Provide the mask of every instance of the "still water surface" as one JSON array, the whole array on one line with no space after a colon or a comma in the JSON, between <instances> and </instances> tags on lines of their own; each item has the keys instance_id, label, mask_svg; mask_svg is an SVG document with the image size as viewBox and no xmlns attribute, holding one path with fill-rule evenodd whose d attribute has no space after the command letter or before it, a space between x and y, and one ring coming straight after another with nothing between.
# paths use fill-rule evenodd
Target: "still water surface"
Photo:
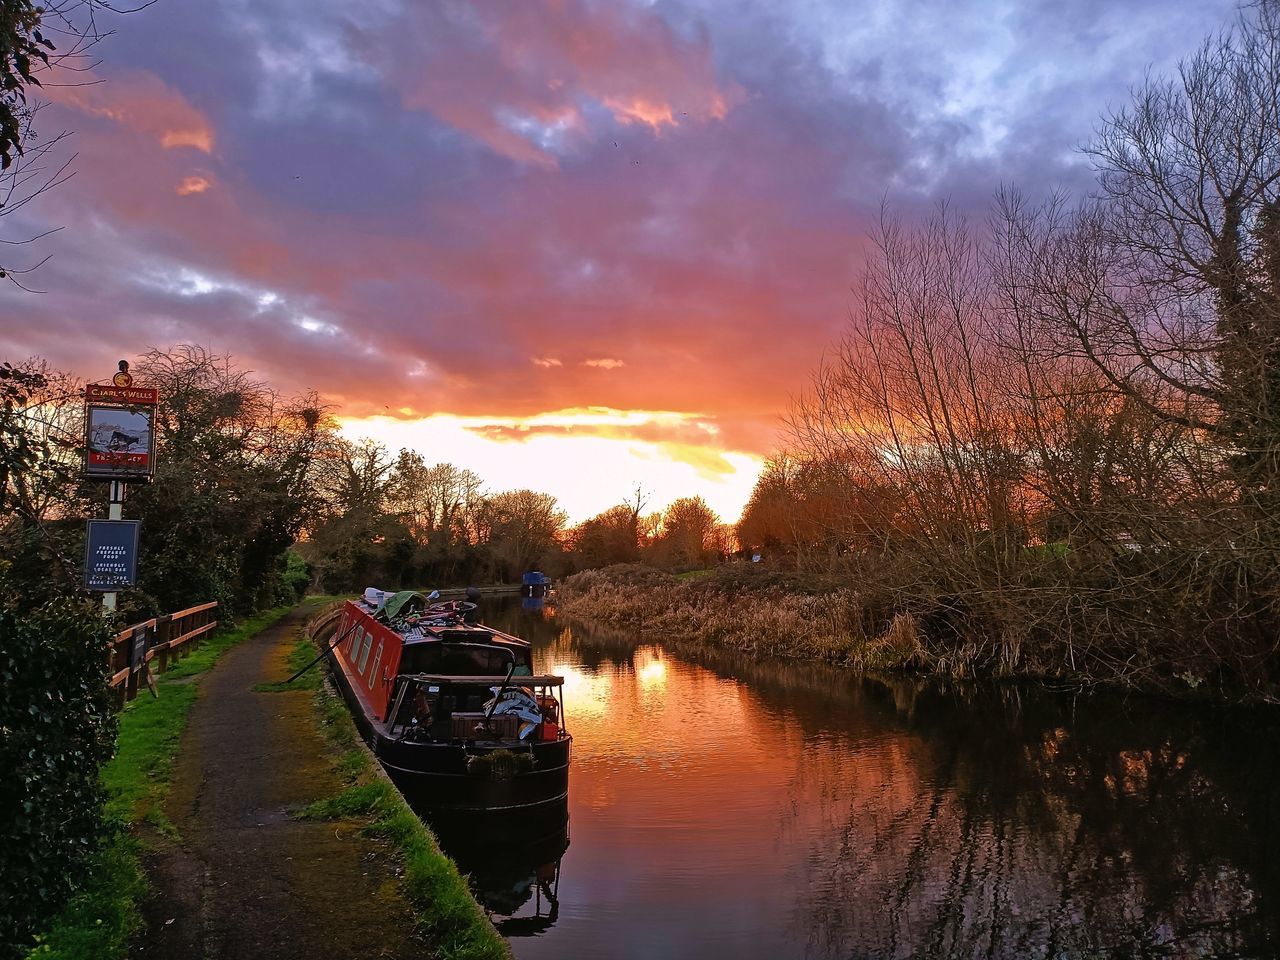
<instances>
[{"instance_id":1,"label":"still water surface","mask_svg":"<svg viewBox=\"0 0 1280 960\"><path fill-rule=\"evenodd\" d=\"M496 859L471 852L449 837L519 958L627 958L1186 957L1268 957L1280 954L1280 730L1269 712L1212 710L1137 698L1062 695L1026 690L943 689L923 682L861 680L837 669L784 663L744 664L728 657L686 654L505 604L483 610L485 620L535 642L535 670L564 674L567 721L574 740L567 834L542 830L529 846Z\"/></svg>"}]
</instances>

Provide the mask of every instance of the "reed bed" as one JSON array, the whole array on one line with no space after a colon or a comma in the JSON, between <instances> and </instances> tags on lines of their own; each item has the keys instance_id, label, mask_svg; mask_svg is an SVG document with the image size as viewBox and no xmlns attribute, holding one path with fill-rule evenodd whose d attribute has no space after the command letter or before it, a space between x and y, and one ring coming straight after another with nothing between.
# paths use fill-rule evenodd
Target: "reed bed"
<instances>
[{"instance_id":1,"label":"reed bed","mask_svg":"<svg viewBox=\"0 0 1280 960\"><path fill-rule=\"evenodd\" d=\"M869 672L906 672L950 678L1026 678L1074 687L1098 685L1184 697L1274 702L1280 699L1273 677L1274 635L1267 631L1248 635L1247 624L1215 616L1215 605L1198 596L1170 597L1162 590L1165 557L1147 577L1132 576L1121 585L1084 583L1067 558L1036 557L995 587L978 582L964 583L958 577L940 578L908 556L833 572L803 574L730 563L698 577L678 577L641 565L622 565L585 571L568 578L558 592L557 611L565 617L624 629L647 640L684 640L757 656L823 661Z\"/></svg>"},{"instance_id":2,"label":"reed bed","mask_svg":"<svg viewBox=\"0 0 1280 960\"><path fill-rule=\"evenodd\" d=\"M743 576L730 572L685 580L641 565L623 565L581 572L567 579L557 595L558 614L627 629L651 639L674 638L704 642L753 655L826 661L865 670L926 669L934 659L921 643L919 625L913 615L901 612L887 619L882 630L874 627L881 618L856 591L824 583L802 589L796 578L783 575Z\"/></svg>"}]
</instances>

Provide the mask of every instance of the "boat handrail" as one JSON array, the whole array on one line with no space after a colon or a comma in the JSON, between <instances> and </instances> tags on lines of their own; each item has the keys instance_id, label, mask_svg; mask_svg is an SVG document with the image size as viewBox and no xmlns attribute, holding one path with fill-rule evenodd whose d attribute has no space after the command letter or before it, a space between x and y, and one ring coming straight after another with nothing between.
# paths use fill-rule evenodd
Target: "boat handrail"
<instances>
[{"instance_id":1,"label":"boat handrail","mask_svg":"<svg viewBox=\"0 0 1280 960\"><path fill-rule=\"evenodd\" d=\"M483 686L504 688L509 680L510 687L528 687L546 689L564 686L564 677L559 675L536 675L515 677L487 675L473 676L420 674L401 674L396 679L396 693L386 720L388 733L393 733L398 725L407 731L410 725L408 721L396 722L401 713L404 701L410 690L424 686L445 687L454 685ZM555 703L561 731L567 735L568 731L563 725L564 707L561 694L557 692L547 694Z\"/></svg>"},{"instance_id":2,"label":"boat handrail","mask_svg":"<svg viewBox=\"0 0 1280 960\"><path fill-rule=\"evenodd\" d=\"M506 674L490 675L471 675L467 676L455 675L420 674L402 674L396 679L416 681L442 685L485 685L489 686L500 685L507 679ZM513 675L510 680L510 686L563 686L565 677L558 675Z\"/></svg>"}]
</instances>

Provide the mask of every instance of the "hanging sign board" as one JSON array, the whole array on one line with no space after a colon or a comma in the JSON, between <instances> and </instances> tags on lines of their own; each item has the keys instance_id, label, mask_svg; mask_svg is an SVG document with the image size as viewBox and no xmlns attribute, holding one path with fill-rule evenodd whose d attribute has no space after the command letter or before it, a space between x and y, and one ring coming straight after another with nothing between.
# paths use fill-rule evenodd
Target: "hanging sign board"
<instances>
[{"instance_id":1,"label":"hanging sign board","mask_svg":"<svg viewBox=\"0 0 1280 960\"><path fill-rule=\"evenodd\" d=\"M86 539L85 589L97 592L115 592L123 588L135 585L137 574L137 563L140 522L135 520L89 520Z\"/></svg>"},{"instance_id":2,"label":"hanging sign board","mask_svg":"<svg viewBox=\"0 0 1280 960\"><path fill-rule=\"evenodd\" d=\"M129 650L129 664L131 672L136 672L143 667L146 661L146 654L151 642L153 627L148 624L142 624L134 627Z\"/></svg>"},{"instance_id":3,"label":"hanging sign board","mask_svg":"<svg viewBox=\"0 0 1280 960\"><path fill-rule=\"evenodd\" d=\"M85 399L91 403L103 403L154 406L158 404L158 390L154 388L97 384L88 384L85 388Z\"/></svg>"},{"instance_id":4,"label":"hanging sign board","mask_svg":"<svg viewBox=\"0 0 1280 960\"><path fill-rule=\"evenodd\" d=\"M148 479L154 474L154 456L153 407L108 406L89 402L86 408L86 448L85 475L90 478L119 479Z\"/></svg>"}]
</instances>

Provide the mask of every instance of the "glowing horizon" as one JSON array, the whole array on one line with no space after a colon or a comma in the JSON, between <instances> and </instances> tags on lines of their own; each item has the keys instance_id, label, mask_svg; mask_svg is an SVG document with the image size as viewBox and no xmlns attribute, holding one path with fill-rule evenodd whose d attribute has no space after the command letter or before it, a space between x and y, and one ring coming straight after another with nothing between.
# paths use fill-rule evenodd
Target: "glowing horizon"
<instances>
[{"instance_id":1,"label":"glowing horizon","mask_svg":"<svg viewBox=\"0 0 1280 960\"><path fill-rule=\"evenodd\" d=\"M1018 186L1032 201L1050 191L1087 195L1094 177L1081 152L1100 113L1151 70L1162 74L1233 13L1235 0L1096 5L976 0L915 3L730 3L725 0L523 0L519 3L351 3L262 1L251 4L157 2L114 22L80 73L46 77L38 119L42 144L73 133L45 162L49 173L78 154L58 188L6 209L9 282L0 285L0 359L46 358L54 368L94 378L112 372L118 359L187 342L229 356L284 395L314 390L343 417L346 430L475 470L493 490L525 486L553 494L577 521L645 488L655 511L676 497L700 493L727 522L737 518L761 459L778 446L779 418L845 324L883 202L909 222L941 200L978 223L1000 184Z\"/></svg>"},{"instance_id":2,"label":"glowing horizon","mask_svg":"<svg viewBox=\"0 0 1280 960\"><path fill-rule=\"evenodd\" d=\"M701 495L725 523L737 522L763 462L759 456L715 446L715 426L696 415L665 411L617 410L597 407L553 411L526 417L436 415L411 420L384 416L338 419L342 434L350 439L372 439L385 445L394 454L401 448L416 450L428 463L447 462L476 472L490 492L527 488L551 494L569 515L569 524L577 524L617 504L632 499L638 484L646 498L645 513L659 512L679 497ZM697 444L680 438L706 433L707 439Z\"/></svg>"}]
</instances>

